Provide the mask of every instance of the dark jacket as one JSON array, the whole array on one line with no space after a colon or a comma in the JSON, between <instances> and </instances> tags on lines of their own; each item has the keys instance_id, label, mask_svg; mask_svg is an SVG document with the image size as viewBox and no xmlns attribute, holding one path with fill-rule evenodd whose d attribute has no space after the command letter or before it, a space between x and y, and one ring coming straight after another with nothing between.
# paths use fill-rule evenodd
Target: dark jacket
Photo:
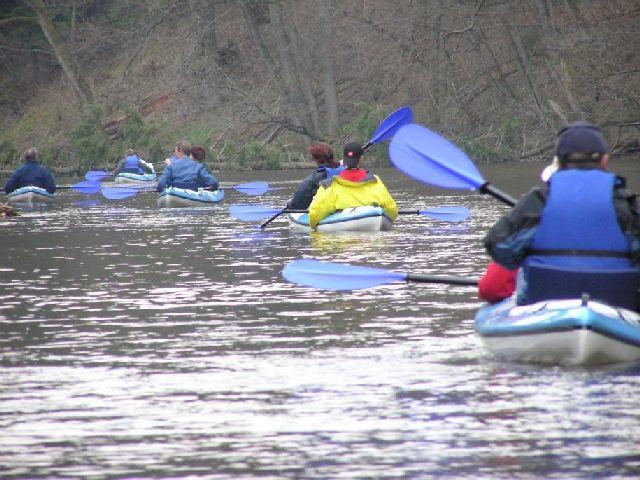
<instances>
[{"instance_id":1,"label":"dark jacket","mask_svg":"<svg viewBox=\"0 0 640 480\"><path fill-rule=\"evenodd\" d=\"M26 161L23 165L13 172L3 188L6 193L10 193L22 187L33 186L43 188L50 194L55 193L56 189L55 181L53 176L46 167L42 166L38 161Z\"/></svg>"},{"instance_id":2,"label":"dark jacket","mask_svg":"<svg viewBox=\"0 0 640 480\"><path fill-rule=\"evenodd\" d=\"M316 193L321 182L343 170L343 167L331 168L327 165L322 165L315 169L313 173L306 177L299 186L292 199L287 205L287 208L292 209L299 209L303 210L308 208L312 201Z\"/></svg>"},{"instance_id":3,"label":"dark jacket","mask_svg":"<svg viewBox=\"0 0 640 480\"><path fill-rule=\"evenodd\" d=\"M509 213L501 218L490 230L484 240L484 245L491 257L502 266L512 270L522 265L529 252L529 248L538 227L543 209L545 207L549 186L534 188L524 196ZM631 260L635 266L640 266L640 216L635 194L634 196L624 191L626 181L621 177L616 177L616 182L613 194L613 203L618 222L624 234L629 241Z\"/></svg>"}]
</instances>

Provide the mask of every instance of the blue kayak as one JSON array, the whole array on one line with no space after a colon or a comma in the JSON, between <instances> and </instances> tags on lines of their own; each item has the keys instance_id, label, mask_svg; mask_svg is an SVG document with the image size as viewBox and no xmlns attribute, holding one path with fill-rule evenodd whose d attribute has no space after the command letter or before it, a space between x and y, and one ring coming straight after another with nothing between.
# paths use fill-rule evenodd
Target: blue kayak
<instances>
[{"instance_id":1,"label":"blue kayak","mask_svg":"<svg viewBox=\"0 0 640 480\"><path fill-rule=\"evenodd\" d=\"M392 226L392 222L381 207L371 206L361 206L346 209L336 212L326 217L320 221L317 227L317 231L322 232L331 232L354 231L375 232L383 230L390 230ZM288 213L287 217L291 225L297 229L310 231L309 218L307 213Z\"/></svg>"},{"instance_id":2,"label":"blue kayak","mask_svg":"<svg viewBox=\"0 0 640 480\"><path fill-rule=\"evenodd\" d=\"M192 190L173 187L168 187L163 192L158 195L157 203L159 207L166 207L170 208L177 207L197 207L208 206L220 202L224 197L224 190L217 190L213 191L204 189Z\"/></svg>"},{"instance_id":3,"label":"blue kayak","mask_svg":"<svg viewBox=\"0 0 640 480\"><path fill-rule=\"evenodd\" d=\"M157 177L156 173L139 174L122 172L117 175L115 179L115 183L138 183L149 182L147 183L155 182Z\"/></svg>"},{"instance_id":4,"label":"blue kayak","mask_svg":"<svg viewBox=\"0 0 640 480\"><path fill-rule=\"evenodd\" d=\"M548 300L518 307L511 298L498 303L480 308L475 318L475 330L483 342L497 357L514 361L547 364L572 365L592 365L640 361L640 314L624 308L612 307L605 303L586 299Z\"/></svg>"},{"instance_id":5,"label":"blue kayak","mask_svg":"<svg viewBox=\"0 0 640 480\"><path fill-rule=\"evenodd\" d=\"M17 203L52 203L56 197L42 188L34 186L24 186L8 194L9 201Z\"/></svg>"}]
</instances>

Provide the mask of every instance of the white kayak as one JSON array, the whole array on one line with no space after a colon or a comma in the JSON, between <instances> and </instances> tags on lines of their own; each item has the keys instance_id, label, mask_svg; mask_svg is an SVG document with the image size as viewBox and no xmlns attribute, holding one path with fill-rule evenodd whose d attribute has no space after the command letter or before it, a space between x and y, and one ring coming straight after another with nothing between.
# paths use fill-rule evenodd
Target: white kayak
<instances>
[{"instance_id":1,"label":"white kayak","mask_svg":"<svg viewBox=\"0 0 640 480\"><path fill-rule=\"evenodd\" d=\"M120 184L124 183L127 184L134 183L138 184L143 183L153 183L156 181L157 177L156 173L139 174L122 172L118 174L115 178L115 182Z\"/></svg>"},{"instance_id":2,"label":"white kayak","mask_svg":"<svg viewBox=\"0 0 640 480\"><path fill-rule=\"evenodd\" d=\"M390 230L393 223L381 207L371 206L361 206L346 209L336 212L326 217L320 221L317 227L317 232L374 232ZM292 227L299 230L310 231L309 220L308 213L287 213L287 217Z\"/></svg>"},{"instance_id":3,"label":"white kayak","mask_svg":"<svg viewBox=\"0 0 640 480\"><path fill-rule=\"evenodd\" d=\"M613 307L598 301L575 299L541 301L530 305L516 306L511 298L499 303L480 308L475 319L475 330L488 349L499 358L520 362L567 365L592 365L640 361L640 314L624 308Z\"/></svg>"},{"instance_id":4,"label":"white kayak","mask_svg":"<svg viewBox=\"0 0 640 480\"><path fill-rule=\"evenodd\" d=\"M48 192L42 188L34 186L26 186L15 190L8 195L9 201L17 203L27 203L31 204L38 203L52 203L55 198L54 194Z\"/></svg>"},{"instance_id":5,"label":"white kayak","mask_svg":"<svg viewBox=\"0 0 640 480\"><path fill-rule=\"evenodd\" d=\"M208 206L220 202L224 197L224 190L217 190L213 191L204 189L192 190L173 187L168 187L163 192L158 195L157 203L159 207L173 208L176 207L197 207Z\"/></svg>"}]
</instances>

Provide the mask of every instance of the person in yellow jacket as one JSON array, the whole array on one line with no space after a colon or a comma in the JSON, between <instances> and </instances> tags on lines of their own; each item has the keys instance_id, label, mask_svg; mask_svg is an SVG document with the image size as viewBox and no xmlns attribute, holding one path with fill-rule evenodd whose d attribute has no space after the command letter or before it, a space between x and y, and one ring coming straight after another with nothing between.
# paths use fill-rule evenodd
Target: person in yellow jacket
<instances>
[{"instance_id":1,"label":"person in yellow jacket","mask_svg":"<svg viewBox=\"0 0 640 480\"><path fill-rule=\"evenodd\" d=\"M398 211L396 203L379 177L366 170L360 168L363 158L364 150L360 144L353 142L344 146L343 163L346 168L341 173L322 182L309 207L309 224L314 230L322 219L336 211L354 207L376 205L382 207L387 215L392 221L396 218Z\"/></svg>"}]
</instances>

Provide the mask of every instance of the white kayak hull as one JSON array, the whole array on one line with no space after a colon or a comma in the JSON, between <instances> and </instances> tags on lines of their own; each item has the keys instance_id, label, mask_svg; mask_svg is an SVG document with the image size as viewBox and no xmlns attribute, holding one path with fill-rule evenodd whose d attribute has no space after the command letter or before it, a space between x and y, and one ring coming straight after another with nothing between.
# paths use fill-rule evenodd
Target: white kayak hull
<instances>
[{"instance_id":1,"label":"white kayak hull","mask_svg":"<svg viewBox=\"0 0 640 480\"><path fill-rule=\"evenodd\" d=\"M115 183L122 184L143 184L147 183L151 184L155 183L157 177L155 173L145 174L123 173L119 173L115 178Z\"/></svg>"},{"instance_id":2,"label":"white kayak hull","mask_svg":"<svg viewBox=\"0 0 640 480\"><path fill-rule=\"evenodd\" d=\"M171 187L169 187L159 194L157 201L157 206L165 208L198 207L209 206L219 202L224 198L224 190L217 190L213 191L201 189L196 191Z\"/></svg>"},{"instance_id":3,"label":"white kayak hull","mask_svg":"<svg viewBox=\"0 0 640 480\"><path fill-rule=\"evenodd\" d=\"M317 227L317 232L374 232L390 230L393 224L389 217L385 215L382 207L364 206L345 209L332 214L320 221ZM311 231L307 213L288 213L287 217L292 228L303 231Z\"/></svg>"},{"instance_id":4,"label":"white kayak hull","mask_svg":"<svg viewBox=\"0 0 640 480\"><path fill-rule=\"evenodd\" d=\"M579 299L546 301L524 306L516 306L511 298L498 304L482 307L476 316L475 323L476 332L488 349L498 358L519 362L562 365L596 365L640 361L640 314L629 310L614 307L595 301L583 302Z\"/></svg>"},{"instance_id":5,"label":"white kayak hull","mask_svg":"<svg viewBox=\"0 0 640 480\"><path fill-rule=\"evenodd\" d=\"M43 203L51 203L55 201L55 196L49 193L43 188L32 186L26 186L18 189L8 195L9 201L16 203L26 203L30 204Z\"/></svg>"}]
</instances>

